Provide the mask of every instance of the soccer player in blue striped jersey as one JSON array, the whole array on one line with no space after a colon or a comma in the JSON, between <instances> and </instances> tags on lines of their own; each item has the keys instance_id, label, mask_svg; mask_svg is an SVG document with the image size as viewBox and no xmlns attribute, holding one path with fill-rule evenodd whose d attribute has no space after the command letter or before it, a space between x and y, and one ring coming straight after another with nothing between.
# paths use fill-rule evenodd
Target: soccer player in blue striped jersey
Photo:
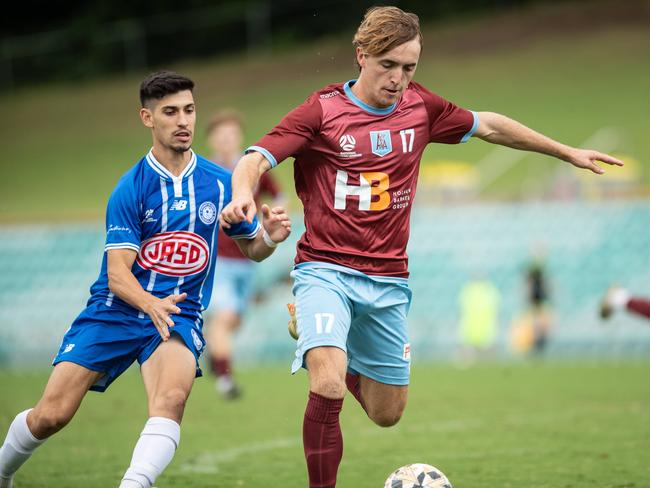
<instances>
[{"instance_id":1,"label":"soccer player in blue striped jersey","mask_svg":"<svg viewBox=\"0 0 650 488\"><path fill-rule=\"evenodd\" d=\"M196 154L191 149L196 119L192 80L175 73L165 71L151 74L140 84L141 120L152 131L153 145L151 151L120 179L109 200L106 217L106 244L99 279L92 285L89 303L66 332L60 349L53 362L54 368L42 397L34 408L19 413L12 423L0 451L0 488L11 487L14 474L40 444L64 427L73 417L88 390L103 391L137 359L140 365L148 401L149 417L134 449L132 460L120 484L120 488L149 488L171 460L179 443L181 418L195 377L201 375L198 360L205 345L202 333L202 313L210 300L215 264L219 212L231 199L230 173ZM252 260L260 261L272 253L276 244L286 239L291 231L290 222L283 208L264 206L261 225L256 220L231 225L225 232L237 240L243 253Z\"/></svg>"}]
</instances>

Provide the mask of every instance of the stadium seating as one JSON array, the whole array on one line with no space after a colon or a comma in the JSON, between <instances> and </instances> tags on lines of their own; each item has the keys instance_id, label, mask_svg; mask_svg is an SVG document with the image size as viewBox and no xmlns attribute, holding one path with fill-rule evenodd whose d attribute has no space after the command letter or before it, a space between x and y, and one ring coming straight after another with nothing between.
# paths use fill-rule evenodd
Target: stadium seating
<instances>
[{"instance_id":1,"label":"stadium seating","mask_svg":"<svg viewBox=\"0 0 650 488\"><path fill-rule=\"evenodd\" d=\"M650 352L650 322L624 314L617 315L604 325L597 316L597 304L602 294L613 281L641 294L650 295L650 202L580 203L544 203L521 204L499 203L414 208L409 253L412 272L410 282L414 297L409 319L414 360L425 361L454 359L458 349L459 293L464 283L477 276L490 279L501 293L501 305L497 352L501 358L514 358L509 342L511 325L525 310L525 270L534 249L544 248L546 270L550 281L553 325L548 355L558 358L625 358L647 356ZM7 366L32 366L45 364L57 351L61 337L87 300L89 286L96 278L101 260L104 236L101 223L84 224L3 226L0 231L0 364ZM256 284L258 299L247 315L245 325L237 338L237 356L240 361L289 361L293 354L293 342L286 332L287 315L285 306L292 298L288 278L296 242L302 231L300 219L296 217L291 242L282 245L270 259L258 265Z\"/></svg>"}]
</instances>

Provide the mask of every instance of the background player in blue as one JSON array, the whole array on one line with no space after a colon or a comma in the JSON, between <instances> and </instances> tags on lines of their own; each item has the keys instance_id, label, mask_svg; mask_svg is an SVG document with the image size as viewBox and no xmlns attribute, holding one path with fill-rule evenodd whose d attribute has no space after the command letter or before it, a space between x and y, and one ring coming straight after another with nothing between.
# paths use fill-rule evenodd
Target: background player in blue
<instances>
[{"instance_id":1,"label":"background player in blue","mask_svg":"<svg viewBox=\"0 0 650 488\"><path fill-rule=\"evenodd\" d=\"M12 423L0 452L0 487L10 487L15 473L37 447L71 420L88 390L103 391L137 359L140 365L148 400L149 417L135 447L131 463L119 487L149 488L171 460L179 443L181 419L195 376L199 376L198 358L204 347L201 311L207 307L210 298L215 264L218 215L231 198L230 173L191 151L196 117L192 81L173 72L157 72L146 78L140 86L141 122L152 131L153 149L121 178L109 200L106 219L106 245L99 279L92 285L87 308L79 315L65 335L44 394L35 407L18 414ZM231 226L226 233L238 240L244 254L255 261L270 256L277 243L286 239L291 231L289 219L281 207L263 207L263 229L257 221Z\"/></svg>"}]
</instances>

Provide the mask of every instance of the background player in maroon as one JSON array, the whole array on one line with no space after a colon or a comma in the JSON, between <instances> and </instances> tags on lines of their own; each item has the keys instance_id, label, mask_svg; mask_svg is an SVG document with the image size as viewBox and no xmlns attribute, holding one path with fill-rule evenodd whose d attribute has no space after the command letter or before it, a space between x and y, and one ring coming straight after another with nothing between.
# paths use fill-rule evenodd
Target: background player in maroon
<instances>
[{"instance_id":1,"label":"background player in maroon","mask_svg":"<svg viewBox=\"0 0 650 488\"><path fill-rule=\"evenodd\" d=\"M241 391L234 378L233 371L233 336L240 326L252 295L256 265L242 253L238 244L220 229L217 243L218 257L215 274L220 278L215 280L210 307L207 312L207 345L211 370L217 378L216 389L226 399L233 399L239 397ZM211 161L231 172L243 154L243 123L240 113L230 110L223 110L216 113L210 121L206 132ZM272 207L284 205L280 188L270 173L265 173L260 179L255 192L256 203L259 207L261 197L272 197Z\"/></svg>"},{"instance_id":2,"label":"background player in maroon","mask_svg":"<svg viewBox=\"0 0 650 488\"><path fill-rule=\"evenodd\" d=\"M406 246L408 241L410 209L415 194L419 162L425 146L430 142L460 143L474 136L489 142L550 155L599 174L603 172L596 161L619 165L623 163L599 152L565 146L505 116L490 112L472 112L458 107L412 81L423 45L417 16L394 7L374 7L367 12L354 38L359 79L332 85L313 93L304 103L289 113L274 129L251 148L238 164L233 176L233 199L220 216L224 226L252 219L257 212L252 192L260 175L291 155L294 159L296 190L304 205L306 231L299 241L293 275L299 338L293 372L303 365L308 369L310 390L303 426L303 441L311 488L335 487L337 470L343 453L339 416L347 386L374 422L383 427L397 424L406 405L411 349L404 329L411 295L406 282L408 276Z\"/></svg>"},{"instance_id":3,"label":"background player in maroon","mask_svg":"<svg viewBox=\"0 0 650 488\"><path fill-rule=\"evenodd\" d=\"M627 289L613 284L607 291L603 297L600 304L600 316L604 319L609 319L616 311L626 310L633 314L650 319L650 298L631 294Z\"/></svg>"}]
</instances>

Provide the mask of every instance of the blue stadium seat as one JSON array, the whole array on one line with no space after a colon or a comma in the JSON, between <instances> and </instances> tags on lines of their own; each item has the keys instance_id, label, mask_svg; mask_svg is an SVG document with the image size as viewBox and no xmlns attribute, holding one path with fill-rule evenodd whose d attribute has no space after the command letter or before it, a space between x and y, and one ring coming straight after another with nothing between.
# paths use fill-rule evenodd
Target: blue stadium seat
<instances>
[{"instance_id":1,"label":"blue stadium seat","mask_svg":"<svg viewBox=\"0 0 650 488\"><path fill-rule=\"evenodd\" d=\"M525 268L534 247L540 244L546 248L546 268L550 280L554 326L548 353L556 357L622 358L647 356L650 351L650 327L639 319L623 314L615 317L614 324L603 326L596 314L599 298L612 282L620 283L641 294L650 295L650 202L584 203L546 203L506 204L497 203L444 207L417 207L413 210L411 240L408 250L412 273L409 281L415 295L408 321L415 360L441 360L453 358L458 348L459 293L465 282L477 275L488 277L499 290L502 298L497 347L502 358L512 357L509 346L510 326L525 309ZM88 224L0 226L0 343L0 364L19 365L47 364L58 348L62 334L86 303L90 286L97 276L102 256L104 237L101 223ZM238 357L248 361L292 360L294 343L286 333L287 312L284 305L293 299L287 277L292 265L296 242L305 228L299 218L294 218L294 230L289 242L281 245L270 259L258 265L255 288L262 300L250 309L241 332L237 337Z\"/></svg>"}]
</instances>

